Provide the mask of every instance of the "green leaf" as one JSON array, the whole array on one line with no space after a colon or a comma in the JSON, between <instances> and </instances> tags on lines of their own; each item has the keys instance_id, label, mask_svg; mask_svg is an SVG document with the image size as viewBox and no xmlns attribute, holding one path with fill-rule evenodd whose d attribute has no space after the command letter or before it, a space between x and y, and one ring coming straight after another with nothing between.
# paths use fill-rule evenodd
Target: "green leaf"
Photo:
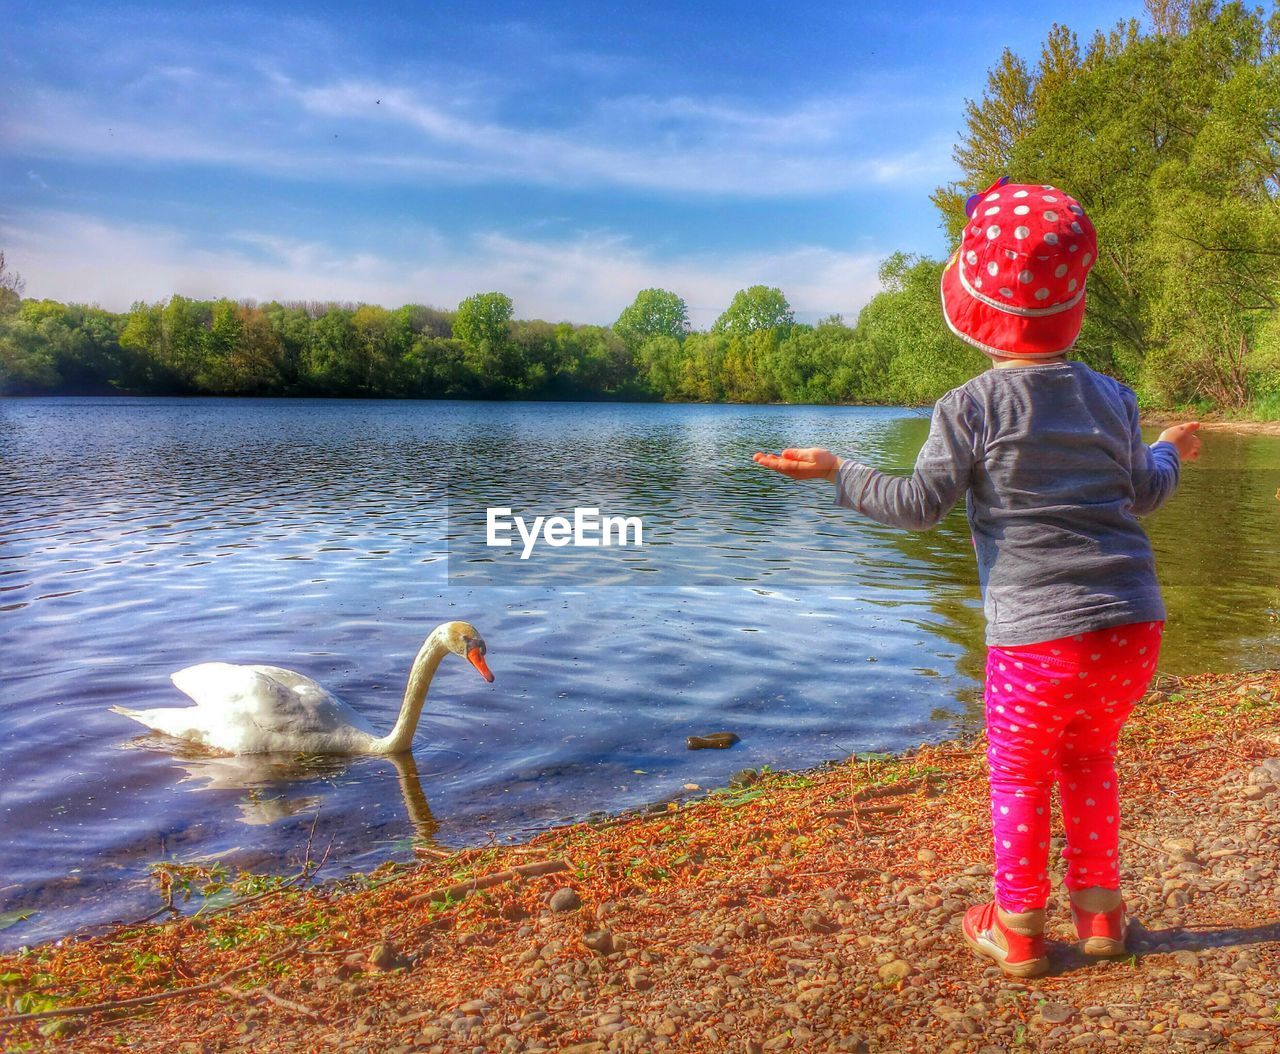
<instances>
[{"instance_id":1,"label":"green leaf","mask_svg":"<svg viewBox=\"0 0 1280 1054\"><path fill-rule=\"evenodd\" d=\"M720 803L727 807L736 807L747 803L764 795L765 791L761 789L752 789L733 796L726 796Z\"/></svg>"},{"instance_id":2,"label":"green leaf","mask_svg":"<svg viewBox=\"0 0 1280 1054\"><path fill-rule=\"evenodd\" d=\"M34 909L20 909L12 911L0 913L0 930L7 929L36 915L38 911Z\"/></svg>"}]
</instances>

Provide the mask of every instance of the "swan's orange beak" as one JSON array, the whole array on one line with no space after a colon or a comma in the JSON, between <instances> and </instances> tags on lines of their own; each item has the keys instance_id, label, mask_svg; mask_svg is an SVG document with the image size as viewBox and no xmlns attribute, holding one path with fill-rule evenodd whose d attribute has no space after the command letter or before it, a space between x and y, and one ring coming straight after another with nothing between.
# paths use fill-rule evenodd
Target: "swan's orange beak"
<instances>
[{"instance_id":1,"label":"swan's orange beak","mask_svg":"<svg viewBox=\"0 0 1280 1054\"><path fill-rule=\"evenodd\" d=\"M492 683L495 679L485 660L483 651L478 647L473 647L467 651L466 656L467 660L473 665L484 678L488 682Z\"/></svg>"}]
</instances>

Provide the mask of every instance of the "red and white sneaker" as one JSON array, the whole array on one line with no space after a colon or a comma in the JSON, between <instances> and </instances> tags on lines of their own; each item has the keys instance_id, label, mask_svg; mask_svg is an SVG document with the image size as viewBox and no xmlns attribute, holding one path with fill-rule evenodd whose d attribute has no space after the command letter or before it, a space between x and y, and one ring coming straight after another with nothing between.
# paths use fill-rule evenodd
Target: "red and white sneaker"
<instances>
[{"instance_id":1,"label":"red and white sneaker","mask_svg":"<svg viewBox=\"0 0 1280 1054\"><path fill-rule=\"evenodd\" d=\"M1084 954L1092 956L1109 956L1125 954L1128 929L1124 904L1118 892L1113 890L1092 889L1071 894L1071 913Z\"/></svg>"},{"instance_id":2,"label":"red and white sneaker","mask_svg":"<svg viewBox=\"0 0 1280 1054\"><path fill-rule=\"evenodd\" d=\"M997 963L1006 974L1017 977L1033 977L1047 973L1050 963L1046 952L1043 909L1012 916L1008 923L1002 920L996 904L992 901L968 909L963 917L962 930L965 941L974 952Z\"/></svg>"}]
</instances>

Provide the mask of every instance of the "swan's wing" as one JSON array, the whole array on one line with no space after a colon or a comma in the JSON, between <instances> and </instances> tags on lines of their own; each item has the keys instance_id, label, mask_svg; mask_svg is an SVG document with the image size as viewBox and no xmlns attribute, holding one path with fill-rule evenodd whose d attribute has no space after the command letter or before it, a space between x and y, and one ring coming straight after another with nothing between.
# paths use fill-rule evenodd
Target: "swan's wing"
<instances>
[{"instance_id":1,"label":"swan's wing","mask_svg":"<svg viewBox=\"0 0 1280 1054\"><path fill-rule=\"evenodd\" d=\"M264 731L291 736L308 733L327 733L342 725L352 725L363 730L364 722L348 707L311 679L290 671L268 666L245 666L212 661L186 668L172 675L172 682L196 703L198 709L215 715L221 725L252 725Z\"/></svg>"},{"instance_id":2,"label":"swan's wing","mask_svg":"<svg viewBox=\"0 0 1280 1054\"><path fill-rule=\"evenodd\" d=\"M221 662L207 662L188 667L171 674L171 681L178 689L191 698L197 707L219 712L228 712L254 708L265 709L289 705L291 694L287 686L251 667Z\"/></svg>"},{"instance_id":3,"label":"swan's wing","mask_svg":"<svg viewBox=\"0 0 1280 1054\"><path fill-rule=\"evenodd\" d=\"M261 665L251 665L243 668L266 677L288 689L292 694L292 705L306 710L311 716L316 729L330 730L338 725L347 725L374 734L363 717L314 680L297 672L277 667Z\"/></svg>"}]
</instances>

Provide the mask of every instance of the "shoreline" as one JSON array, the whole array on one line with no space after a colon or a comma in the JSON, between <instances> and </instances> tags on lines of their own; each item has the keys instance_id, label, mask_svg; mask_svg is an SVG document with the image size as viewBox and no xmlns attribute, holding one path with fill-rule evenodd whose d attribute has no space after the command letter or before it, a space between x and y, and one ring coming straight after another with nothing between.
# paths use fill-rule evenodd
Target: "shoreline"
<instances>
[{"instance_id":1,"label":"shoreline","mask_svg":"<svg viewBox=\"0 0 1280 1054\"><path fill-rule=\"evenodd\" d=\"M248 1043L254 1051L315 1051L338 1045L373 1051L694 1051L979 1049L983 1044L1037 1050L1114 1048L1136 1042L1184 1051L1223 1042L1255 1054L1280 1049L1280 899L1277 894L1280 853L1280 670L1159 679L1122 736L1119 770L1124 789L1123 880L1133 922L1132 959L1086 962L1068 941L1068 919L1057 887L1050 901L1051 974L1019 982L969 953L957 935L962 910L990 894L990 833L982 736L799 772L768 773L754 783L604 820L550 829L521 844L466 849L324 885L284 884L226 909L0 955L0 1015L136 1000L148 1002L85 1014L0 1022L0 1044L9 1049L139 1050L196 1054Z\"/></svg>"},{"instance_id":2,"label":"shoreline","mask_svg":"<svg viewBox=\"0 0 1280 1054\"><path fill-rule=\"evenodd\" d=\"M1280 436L1280 421L1272 421L1210 419L1201 421L1200 432L1231 432L1245 434L1256 434ZM1176 418L1165 415L1157 415L1150 418L1141 418L1140 423L1144 427L1163 428L1192 419L1188 417Z\"/></svg>"}]
</instances>

